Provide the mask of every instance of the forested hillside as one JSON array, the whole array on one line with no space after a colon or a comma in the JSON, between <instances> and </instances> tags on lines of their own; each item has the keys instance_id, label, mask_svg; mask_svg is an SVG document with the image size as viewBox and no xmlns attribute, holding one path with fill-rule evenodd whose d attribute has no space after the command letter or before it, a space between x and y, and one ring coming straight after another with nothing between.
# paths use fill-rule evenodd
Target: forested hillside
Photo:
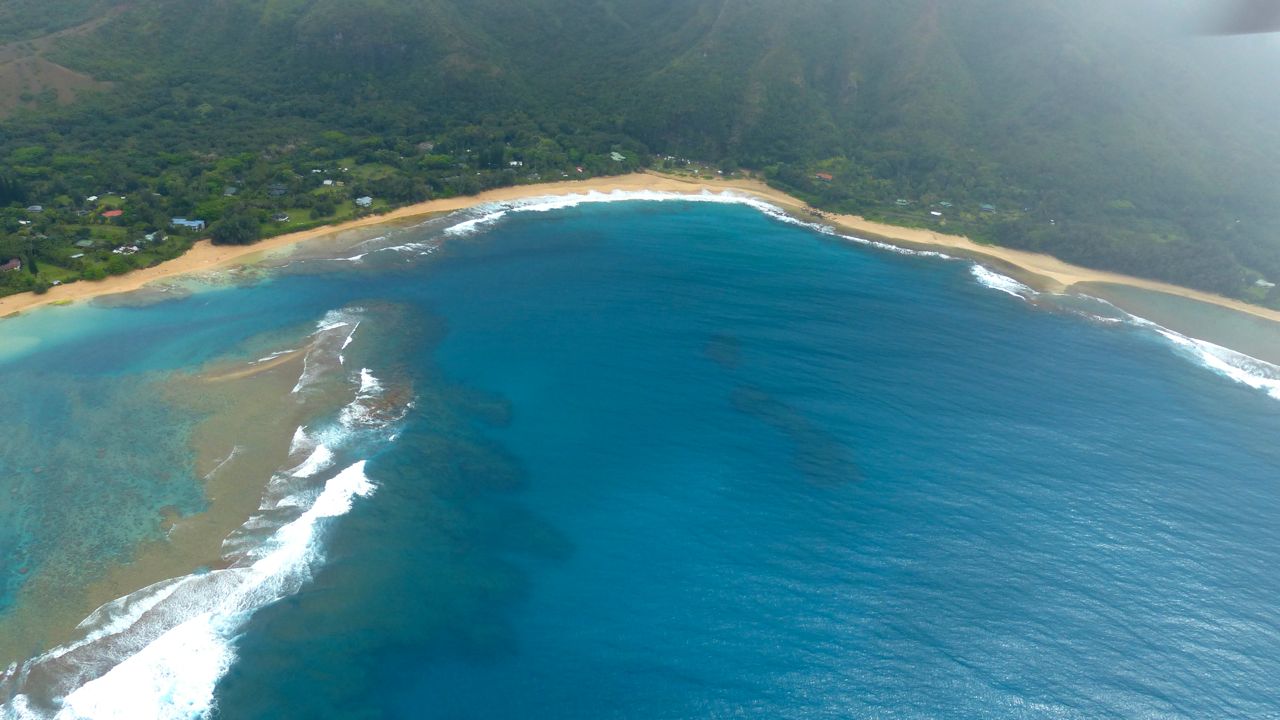
<instances>
[{"instance_id":1,"label":"forested hillside","mask_svg":"<svg viewBox=\"0 0 1280 720\"><path fill-rule=\"evenodd\" d=\"M172 228L172 216L204 220L219 241L237 242L433 196L475 192L489 186L612 173L686 157L722 170L752 169L819 206L909 224L933 224L1002 244L1044 250L1078 263L1149 276L1280 306L1280 294L1259 280L1280 278L1280 105L1270 69L1280 65L1273 45L1254 38L1199 38L1178 27L1175 3L1087 0L525 0L140 0L130 3L51 0L1 3L15 50L38 34L63 30L43 56L100 84L68 105L36 97L0 121L0 260L23 258L24 270L0 274L0 290L39 289L49 282L119 272L178 253L201 231Z\"/></svg>"}]
</instances>

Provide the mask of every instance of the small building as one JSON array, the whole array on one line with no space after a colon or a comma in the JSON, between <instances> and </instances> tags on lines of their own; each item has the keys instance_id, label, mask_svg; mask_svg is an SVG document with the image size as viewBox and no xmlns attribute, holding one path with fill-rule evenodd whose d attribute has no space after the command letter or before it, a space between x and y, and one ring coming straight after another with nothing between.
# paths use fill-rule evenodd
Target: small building
<instances>
[{"instance_id":1,"label":"small building","mask_svg":"<svg viewBox=\"0 0 1280 720\"><path fill-rule=\"evenodd\" d=\"M1276 283L1268 281L1264 279L1259 279L1255 281L1255 285L1259 287L1266 288L1271 288L1276 287Z\"/></svg>"},{"instance_id":2,"label":"small building","mask_svg":"<svg viewBox=\"0 0 1280 720\"><path fill-rule=\"evenodd\" d=\"M96 203L100 197L96 195L92 195L85 198L86 203Z\"/></svg>"},{"instance_id":3,"label":"small building","mask_svg":"<svg viewBox=\"0 0 1280 720\"><path fill-rule=\"evenodd\" d=\"M223 194L226 197L232 197L238 194L239 190L236 186L225 186Z\"/></svg>"},{"instance_id":4,"label":"small building","mask_svg":"<svg viewBox=\"0 0 1280 720\"><path fill-rule=\"evenodd\" d=\"M369 196L361 196L363 197L356 198L354 202L358 206L362 208L368 208L372 206L373 198Z\"/></svg>"},{"instance_id":5,"label":"small building","mask_svg":"<svg viewBox=\"0 0 1280 720\"><path fill-rule=\"evenodd\" d=\"M185 229L198 230L203 230L206 226L205 221L197 219L175 218L171 218L171 225Z\"/></svg>"},{"instance_id":6,"label":"small building","mask_svg":"<svg viewBox=\"0 0 1280 720\"><path fill-rule=\"evenodd\" d=\"M948 201L941 201L937 204L944 208L949 208L954 207L952 203Z\"/></svg>"},{"instance_id":7,"label":"small building","mask_svg":"<svg viewBox=\"0 0 1280 720\"><path fill-rule=\"evenodd\" d=\"M144 240L147 242L153 242L162 241L166 239L159 231L155 231L144 235Z\"/></svg>"},{"instance_id":8,"label":"small building","mask_svg":"<svg viewBox=\"0 0 1280 720\"><path fill-rule=\"evenodd\" d=\"M930 215L936 218L941 218L943 215L943 213L939 211L930 211Z\"/></svg>"},{"instance_id":9,"label":"small building","mask_svg":"<svg viewBox=\"0 0 1280 720\"><path fill-rule=\"evenodd\" d=\"M323 185L326 186L333 186L335 182L331 179L326 179L324 180L323 181Z\"/></svg>"},{"instance_id":10,"label":"small building","mask_svg":"<svg viewBox=\"0 0 1280 720\"><path fill-rule=\"evenodd\" d=\"M284 196L289 191L286 185L279 183L273 183L268 188L268 196L275 198Z\"/></svg>"},{"instance_id":11,"label":"small building","mask_svg":"<svg viewBox=\"0 0 1280 720\"><path fill-rule=\"evenodd\" d=\"M86 239L78 241L74 244L75 247L87 249L94 246L94 241L89 239Z\"/></svg>"},{"instance_id":12,"label":"small building","mask_svg":"<svg viewBox=\"0 0 1280 720\"><path fill-rule=\"evenodd\" d=\"M981 211L987 213L995 213L997 210L995 206L990 204L983 204L979 206Z\"/></svg>"},{"instance_id":13,"label":"small building","mask_svg":"<svg viewBox=\"0 0 1280 720\"><path fill-rule=\"evenodd\" d=\"M824 172L820 172L815 174L815 178L822 181L826 182L830 182L834 179L832 174Z\"/></svg>"},{"instance_id":14,"label":"small building","mask_svg":"<svg viewBox=\"0 0 1280 720\"><path fill-rule=\"evenodd\" d=\"M31 205L26 208L27 212L34 213L40 213L44 211L43 205Z\"/></svg>"},{"instance_id":15,"label":"small building","mask_svg":"<svg viewBox=\"0 0 1280 720\"><path fill-rule=\"evenodd\" d=\"M275 222L286 222L291 218L288 214L281 212L282 213L277 213L271 218Z\"/></svg>"},{"instance_id":16,"label":"small building","mask_svg":"<svg viewBox=\"0 0 1280 720\"><path fill-rule=\"evenodd\" d=\"M119 209L111 209L113 210L108 210L101 213L102 217L110 219L114 218L118 218L124 215L124 211Z\"/></svg>"},{"instance_id":17,"label":"small building","mask_svg":"<svg viewBox=\"0 0 1280 720\"><path fill-rule=\"evenodd\" d=\"M904 207L910 204L909 200L899 198L895 202L896 205L900 207Z\"/></svg>"},{"instance_id":18,"label":"small building","mask_svg":"<svg viewBox=\"0 0 1280 720\"><path fill-rule=\"evenodd\" d=\"M618 152L615 151L610 153L610 157L613 161L618 162L622 162L626 160L625 156Z\"/></svg>"},{"instance_id":19,"label":"small building","mask_svg":"<svg viewBox=\"0 0 1280 720\"><path fill-rule=\"evenodd\" d=\"M518 160L513 160L508 163L510 167L519 167L523 166L523 162Z\"/></svg>"},{"instance_id":20,"label":"small building","mask_svg":"<svg viewBox=\"0 0 1280 720\"><path fill-rule=\"evenodd\" d=\"M77 253L70 256L70 259L79 259L85 257L85 253Z\"/></svg>"},{"instance_id":21,"label":"small building","mask_svg":"<svg viewBox=\"0 0 1280 720\"><path fill-rule=\"evenodd\" d=\"M0 271L17 271L21 269L22 265L21 260L17 258L12 258L2 265L0 265Z\"/></svg>"}]
</instances>

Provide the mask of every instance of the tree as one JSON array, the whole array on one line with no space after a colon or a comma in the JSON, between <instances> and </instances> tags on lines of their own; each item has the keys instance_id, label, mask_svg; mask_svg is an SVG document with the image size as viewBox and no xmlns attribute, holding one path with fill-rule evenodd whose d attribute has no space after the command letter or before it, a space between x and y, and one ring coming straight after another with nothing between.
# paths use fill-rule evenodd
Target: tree
<instances>
[{"instance_id":1,"label":"tree","mask_svg":"<svg viewBox=\"0 0 1280 720\"><path fill-rule=\"evenodd\" d=\"M211 233L213 243L223 245L244 245L254 243L260 236L260 226L258 221L254 216L244 209L230 211L224 218L213 225Z\"/></svg>"},{"instance_id":2,"label":"tree","mask_svg":"<svg viewBox=\"0 0 1280 720\"><path fill-rule=\"evenodd\" d=\"M313 216L319 218L328 217L334 214L336 210L336 204L331 194L326 193L316 197L312 204Z\"/></svg>"},{"instance_id":3,"label":"tree","mask_svg":"<svg viewBox=\"0 0 1280 720\"><path fill-rule=\"evenodd\" d=\"M12 202L21 202L26 198L22 188L16 180L0 172L0 206L6 205Z\"/></svg>"}]
</instances>

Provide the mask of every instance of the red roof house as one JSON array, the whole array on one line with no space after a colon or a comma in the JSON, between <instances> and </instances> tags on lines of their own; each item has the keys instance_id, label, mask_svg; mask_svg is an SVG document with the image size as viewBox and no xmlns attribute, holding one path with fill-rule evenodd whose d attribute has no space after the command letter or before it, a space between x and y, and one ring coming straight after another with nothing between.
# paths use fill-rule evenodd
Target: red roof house
<instances>
[{"instance_id":1,"label":"red roof house","mask_svg":"<svg viewBox=\"0 0 1280 720\"><path fill-rule=\"evenodd\" d=\"M102 217L107 218L114 218L121 217L124 213L124 211L119 209L112 209L114 210L109 210L102 213Z\"/></svg>"},{"instance_id":2,"label":"red roof house","mask_svg":"<svg viewBox=\"0 0 1280 720\"><path fill-rule=\"evenodd\" d=\"M833 176L829 173L823 172L818 172L815 177L818 179L829 182L833 180Z\"/></svg>"},{"instance_id":3,"label":"red roof house","mask_svg":"<svg viewBox=\"0 0 1280 720\"><path fill-rule=\"evenodd\" d=\"M20 270L22 266L20 259L14 258L1 265L0 266L0 271L13 271Z\"/></svg>"}]
</instances>

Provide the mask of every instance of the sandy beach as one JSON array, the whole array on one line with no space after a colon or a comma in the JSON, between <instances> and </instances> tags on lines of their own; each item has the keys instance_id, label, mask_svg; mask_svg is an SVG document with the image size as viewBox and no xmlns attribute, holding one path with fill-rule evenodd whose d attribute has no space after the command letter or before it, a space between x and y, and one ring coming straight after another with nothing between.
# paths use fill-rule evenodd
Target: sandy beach
<instances>
[{"instance_id":1,"label":"sandy beach","mask_svg":"<svg viewBox=\"0 0 1280 720\"><path fill-rule=\"evenodd\" d=\"M968 238L925 229L895 226L852 215L826 213L814 217L803 201L752 179L693 179L643 171L621 176L506 187L470 196L432 200L406 206L387 213L305 231L279 235L248 246L216 246L207 240L198 241L186 254L158 265L96 282L82 281L57 287L42 295L24 293L0 298L0 318L49 304L62 304L136 290L150 283L192 273L206 272L249 263L270 253L308 240L348 230L466 209L488 203L580 193L646 190L690 194L731 191L763 199L805 219L824 222L848 234L907 246L936 248L1005 266L1039 289L1064 292L1081 283L1110 283L1175 295L1215 305L1280 323L1280 312L1214 294L1165 283L1070 264L1048 255L977 243Z\"/></svg>"}]
</instances>

